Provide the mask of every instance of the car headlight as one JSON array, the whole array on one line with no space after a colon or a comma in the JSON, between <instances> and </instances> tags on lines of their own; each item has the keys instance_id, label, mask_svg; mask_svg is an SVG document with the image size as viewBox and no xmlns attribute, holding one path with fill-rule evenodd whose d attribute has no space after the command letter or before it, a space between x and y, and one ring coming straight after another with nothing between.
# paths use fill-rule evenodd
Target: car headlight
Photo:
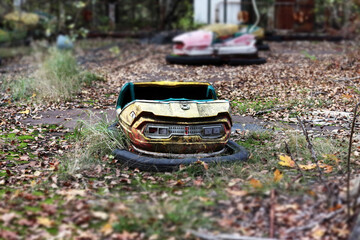
<instances>
[{"instance_id":1,"label":"car headlight","mask_svg":"<svg viewBox=\"0 0 360 240\"><path fill-rule=\"evenodd\" d=\"M148 126L147 129L148 130L144 132L148 134L146 135L153 136L168 136L169 134L169 129L168 127L158 126Z\"/></svg>"},{"instance_id":2,"label":"car headlight","mask_svg":"<svg viewBox=\"0 0 360 240\"><path fill-rule=\"evenodd\" d=\"M221 126L212 126L210 127L203 127L203 135L206 136L217 136L221 134L221 130L222 130Z\"/></svg>"}]
</instances>

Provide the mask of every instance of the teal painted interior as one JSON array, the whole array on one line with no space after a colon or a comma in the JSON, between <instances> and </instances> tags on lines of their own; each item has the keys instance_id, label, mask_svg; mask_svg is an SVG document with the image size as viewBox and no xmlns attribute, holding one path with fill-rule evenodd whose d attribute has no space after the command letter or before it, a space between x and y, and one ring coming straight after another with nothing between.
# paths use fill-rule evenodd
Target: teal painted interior
<instances>
[{"instance_id":1,"label":"teal painted interior","mask_svg":"<svg viewBox=\"0 0 360 240\"><path fill-rule=\"evenodd\" d=\"M160 85L146 86L136 85L132 83L126 83L121 89L117 100L116 109L121 109L133 101L138 100L151 100L164 102L167 101L199 101L203 102L216 100L217 96L214 87L211 85L186 85L172 86Z\"/></svg>"}]
</instances>

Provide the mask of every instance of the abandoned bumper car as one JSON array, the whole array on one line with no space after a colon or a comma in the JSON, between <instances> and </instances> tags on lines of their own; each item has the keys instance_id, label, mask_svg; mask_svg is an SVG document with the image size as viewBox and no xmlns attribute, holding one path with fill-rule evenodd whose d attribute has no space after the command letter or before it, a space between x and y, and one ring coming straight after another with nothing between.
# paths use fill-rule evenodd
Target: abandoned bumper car
<instances>
[{"instance_id":1,"label":"abandoned bumper car","mask_svg":"<svg viewBox=\"0 0 360 240\"><path fill-rule=\"evenodd\" d=\"M207 29L203 29L182 34L173 38L173 53L165 58L168 63L179 64L197 65L212 64L246 65L257 64L262 64L267 61L263 58L258 57L258 51L255 45L256 41L254 34L242 34L237 35L236 32L231 34L231 36L222 34L224 32L230 32L228 31L218 31Z\"/></svg>"},{"instance_id":2,"label":"abandoned bumper car","mask_svg":"<svg viewBox=\"0 0 360 240\"><path fill-rule=\"evenodd\" d=\"M126 149L116 149L113 153L116 159L130 167L146 170L162 171L175 169L182 165L190 164L200 161L207 163L220 162L233 162L246 160L249 154L245 149L229 139L232 125L229 102L225 100L218 100L214 88L209 83L189 82L138 82L125 84L121 90L117 102L116 109L119 127L129 139L131 144L130 150Z\"/></svg>"}]
</instances>

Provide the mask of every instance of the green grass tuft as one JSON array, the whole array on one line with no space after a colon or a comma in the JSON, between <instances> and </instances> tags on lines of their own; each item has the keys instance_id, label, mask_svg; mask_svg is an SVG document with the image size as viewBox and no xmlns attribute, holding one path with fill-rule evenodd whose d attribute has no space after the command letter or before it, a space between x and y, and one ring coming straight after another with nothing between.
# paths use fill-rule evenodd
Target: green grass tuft
<instances>
[{"instance_id":1,"label":"green grass tuft","mask_svg":"<svg viewBox=\"0 0 360 240\"><path fill-rule=\"evenodd\" d=\"M254 101L250 100L248 100L232 101L232 105L235 111L239 113L239 114L243 114L247 113L256 112L277 107L280 103L279 99L274 98L276 99L259 99Z\"/></svg>"},{"instance_id":2,"label":"green grass tuft","mask_svg":"<svg viewBox=\"0 0 360 240\"><path fill-rule=\"evenodd\" d=\"M106 116L101 119L98 117L91 116L92 120L88 122L84 121L80 121L78 126L74 133L75 137L74 150L65 156L63 160L63 173L72 174L80 170L86 169L94 165L100 164L103 158L111 155L112 151L117 148L120 149L128 148L128 141L127 139L121 130L115 127L110 127L111 124Z\"/></svg>"},{"instance_id":3,"label":"green grass tuft","mask_svg":"<svg viewBox=\"0 0 360 240\"><path fill-rule=\"evenodd\" d=\"M91 86L94 81L103 80L98 76L89 72L81 70L72 52L68 51L63 51L52 48L44 59L39 65L39 68L31 76L24 78L14 79L11 81L4 81L2 88L2 90L9 90L14 100L26 99L35 93L37 98L41 99L56 100L54 101L71 99L73 95L80 91L82 85Z\"/></svg>"},{"instance_id":4,"label":"green grass tuft","mask_svg":"<svg viewBox=\"0 0 360 240\"><path fill-rule=\"evenodd\" d=\"M316 61L317 60L316 56L310 54L306 51L304 50L300 52L307 58L313 61Z\"/></svg>"},{"instance_id":5,"label":"green grass tuft","mask_svg":"<svg viewBox=\"0 0 360 240\"><path fill-rule=\"evenodd\" d=\"M31 78L23 78L23 77L13 81L5 80L4 81L2 87L1 85L1 90L4 91L10 91L10 92L12 96L13 100L17 101L22 99L26 99L30 97L34 92L32 84L35 80Z\"/></svg>"},{"instance_id":6,"label":"green grass tuft","mask_svg":"<svg viewBox=\"0 0 360 240\"><path fill-rule=\"evenodd\" d=\"M39 96L43 98L58 99L69 99L74 93L78 92L81 86L82 80L80 76L80 72L75 58L70 51L60 51L55 49L51 49L48 56L45 59L37 73L38 83L34 87L39 95Z\"/></svg>"},{"instance_id":7,"label":"green grass tuft","mask_svg":"<svg viewBox=\"0 0 360 240\"><path fill-rule=\"evenodd\" d=\"M125 231L132 232L143 232L148 237L156 235L161 239L166 239L172 236L183 236L187 230L192 228L195 226L200 227L209 226L210 220L202 215L202 210L203 204L194 199L188 199L185 195L180 203L178 200L159 202L155 204L150 204L146 206L134 206L135 213L129 212L119 217L118 221L113 225L115 232L121 232Z\"/></svg>"}]
</instances>

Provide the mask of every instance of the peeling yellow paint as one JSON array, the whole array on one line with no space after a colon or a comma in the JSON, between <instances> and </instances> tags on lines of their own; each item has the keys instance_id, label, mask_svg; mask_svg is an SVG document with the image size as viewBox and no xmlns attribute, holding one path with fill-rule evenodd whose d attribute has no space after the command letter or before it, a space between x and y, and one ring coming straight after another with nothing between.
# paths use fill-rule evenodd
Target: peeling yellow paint
<instances>
[{"instance_id":1,"label":"peeling yellow paint","mask_svg":"<svg viewBox=\"0 0 360 240\"><path fill-rule=\"evenodd\" d=\"M140 149L156 152L179 153L194 153L219 151L225 146L229 138L232 124L230 113L230 105L228 101L221 100L205 101L161 101L135 100L124 108L118 115L120 124L124 131L131 141L134 146ZM145 126L150 123L163 124L167 124L171 125L176 124L180 125L215 124L223 123L225 132L224 136L217 138L208 138L206 139L196 135L186 136L172 136L168 138L159 139L146 137L143 133ZM189 109L185 110L181 108L181 104L185 104L189 105ZM131 116L132 111L136 118Z\"/></svg>"}]
</instances>

